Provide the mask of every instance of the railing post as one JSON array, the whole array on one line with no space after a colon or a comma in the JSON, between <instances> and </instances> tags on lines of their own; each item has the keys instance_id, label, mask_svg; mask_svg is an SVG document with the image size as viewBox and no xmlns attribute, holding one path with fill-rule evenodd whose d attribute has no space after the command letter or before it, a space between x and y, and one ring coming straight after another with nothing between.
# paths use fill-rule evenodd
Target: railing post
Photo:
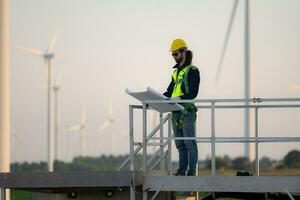
<instances>
[{"instance_id":1,"label":"railing post","mask_svg":"<svg viewBox=\"0 0 300 200\"><path fill-rule=\"evenodd\" d=\"M1 188L1 199L0 200L6 200L6 189L5 188Z\"/></svg>"},{"instance_id":2,"label":"railing post","mask_svg":"<svg viewBox=\"0 0 300 200\"><path fill-rule=\"evenodd\" d=\"M258 107L255 107L255 175L258 176L259 176L260 171L259 170L259 160L258 145Z\"/></svg>"},{"instance_id":3,"label":"railing post","mask_svg":"<svg viewBox=\"0 0 300 200\"><path fill-rule=\"evenodd\" d=\"M212 176L215 176L216 172L216 168L215 153L215 102L211 102L211 164Z\"/></svg>"},{"instance_id":4,"label":"railing post","mask_svg":"<svg viewBox=\"0 0 300 200\"><path fill-rule=\"evenodd\" d=\"M170 138L168 141L168 155L169 171L169 175L172 175L172 170L173 172L172 165L172 141ZM171 120L172 119L171 116L168 120L168 137L169 139L172 135L172 131Z\"/></svg>"},{"instance_id":5,"label":"railing post","mask_svg":"<svg viewBox=\"0 0 300 200\"><path fill-rule=\"evenodd\" d=\"M164 141L163 139L164 135L163 128L163 113L160 112L159 114L160 126L160 169L164 171L165 170L164 161L165 160L164 157L164 146L163 148Z\"/></svg>"},{"instance_id":6,"label":"railing post","mask_svg":"<svg viewBox=\"0 0 300 200\"><path fill-rule=\"evenodd\" d=\"M133 126L133 107L131 106L129 106L129 134L130 154L130 170L132 174L131 180L130 193L130 200L135 200L135 191L134 193L135 187L135 172L134 161L134 143Z\"/></svg>"},{"instance_id":7,"label":"railing post","mask_svg":"<svg viewBox=\"0 0 300 200\"><path fill-rule=\"evenodd\" d=\"M143 176L147 176L146 175L147 166L146 168L147 159L147 140L146 142L147 135L147 106L145 102L143 102L143 171L142 169L143 173ZM147 200L148 199L147 196L147 191L143 191L143 200Z\"/></svg>"}]
</instances>

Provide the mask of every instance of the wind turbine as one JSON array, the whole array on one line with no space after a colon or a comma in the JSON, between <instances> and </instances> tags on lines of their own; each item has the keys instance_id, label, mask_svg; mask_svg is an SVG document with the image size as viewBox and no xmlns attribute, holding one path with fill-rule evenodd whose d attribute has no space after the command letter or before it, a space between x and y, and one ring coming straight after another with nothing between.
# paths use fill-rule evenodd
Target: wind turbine
<instances>
[{"instance_id":1,"label":"wind turbine","mask_svg":"<svg viewBox=\"0 0 300 200\"><path fill-rule=\"evenodd\" d=\"M66 127L65 136L65 150L64 152L65 158L67 162L71 162L70 155L70 136L68 135L73 134L74 134L72 130L71 132L69 131L68 130L69 126Z\"/></svg>"},{"instance_id":2,"label":"wind turbine","mask_svg":"<svg viewBox=\"0 0 300 200\"><path fill-rule=\"evenodd\" d=\"M51 81L51 61L54 57L55 55L53 51L54 46L56 42L58 35L60 31L60 25L52 37L48 46L48 47L45 52L43 52L39 50L30 48L26 48L18 47L19 50L23 51L36 56L44 59L44 63L46 68L47 91L47 120L48 150L48 171L52 172L53 170L54 172L54 137L52 123L52 113L51 108L52 110L51 103L52 103L51 98L52 100L51 90L52 86Z\"/></svg>"},{"instance_id":3,"label":"wind turbine","mask_svg":"<svg viewBox=\"0 0 300 200\"><path fill-rule=\"evenodd\" d=\"M250 82L251 78L250 69L250 27L249 8L249 0L244 0L245 4L244 21L245 19L244 26L244 97L245 99L249 99L251 95L251 86ZM223 46L220 60L219 61L218 68L215 81L217 84L219 77L222 67L223 61L227 47L227 46L231 32L232 26L239 0L234 0L233 6L229 23L227 30L226 35ZM245 108L244 118L245 120L245 125L244 130L246 139L247 138L249 138L252 131L253 125L252 127L253 121L253 113L249 108ZM245 156L251 160L253 159L253 149L250 144L251 143L245 143ZM245 106L249 106L249 102L245 102Z\"/></svg>"},{"instance_id":4,"label":"wind turbine","mask_svg":"<svg viewBox=\"0 0 300 200\"><path fill-rule=\"evenodd\" d=\"M13 129L12 129L10 133L11 133L11 146L10 146L13 150L17 150L17 148L15 148L16 145L20 138L21 134L20 132ZM14 151L12 151L11 152L11 158L17 159L16 158L15 153ZM14 152L14 153L13 155L12 153Z\"/></svg>"},{"instance_id":5,"label":"wind turbine","mask_svg":"<svg viewBox=\"0 0 300 200\"><path fill-rule=\"evenodd\" d=\"M55 81L54 85L52 86L52 90L54 94L54 133L55 139L54 146L54 159L57 160L61 157L60 152L61 143L59 131L59 121L58 102L58 93L60 88L60 84L62 75L62 73L60 73ZM34 86L43 89L47 89L47 86L45 85L36 85Z\"/></svg>"},{"instance_id":6,"label":"wind turbine","mask_svg":"<svg viewBox=\"0 0 300 200\"><path fill-rule=\"evenodd\" d=\"M115 125L114 110L113 106L112 101L110 101L108 113L109 115L108 117L102 124L98 129L98 130L96 131L101 132L105 129L109 127L113 128L112 129L111 137L113 138L111 138L112 146L112 155L115 155L116 153L115 136L116 138Z\"/></svg>"},{"instance_id":7,"label":"wind turbine","mask_svg":"<svg viewBox=\"0 0 300 200\"><path fill-rule=\"evenodd\" d=\"M86 124L86 107L84 107L81 116L81 121L78 123L74 125L69 126L67 127L67 131L71 132L75 131L79 131L80 135L80 151L81 156L86 156Z\"/></svg>"}]
</instances>

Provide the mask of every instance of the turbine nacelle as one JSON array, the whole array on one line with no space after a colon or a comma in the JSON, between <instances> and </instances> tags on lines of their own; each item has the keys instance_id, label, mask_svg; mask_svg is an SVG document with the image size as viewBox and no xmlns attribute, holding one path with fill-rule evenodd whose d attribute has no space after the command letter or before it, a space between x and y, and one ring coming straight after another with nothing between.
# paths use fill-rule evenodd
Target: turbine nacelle
<instances>
[{"instance_id":1,"label":"turbine nacelle","mask_svg":"<svg viewBox=\"0 0 300 200\"><path fill-rule=\"evenodd\" d=\"M61 88L57 85L55 85L54 87L53 85L53 90L56 92Z\"/></svg>"},{"instance_id":2,"label":"turbine nacelle","mask_svg":"<svg viewBox=\"0 0 300 200\"><path fill-rule=\"evenodd\" d=\"M50 59L54 58L55 54L53 53L45 53L43 56L45 60L52 60Z\"/></svg>"}]
</instances>

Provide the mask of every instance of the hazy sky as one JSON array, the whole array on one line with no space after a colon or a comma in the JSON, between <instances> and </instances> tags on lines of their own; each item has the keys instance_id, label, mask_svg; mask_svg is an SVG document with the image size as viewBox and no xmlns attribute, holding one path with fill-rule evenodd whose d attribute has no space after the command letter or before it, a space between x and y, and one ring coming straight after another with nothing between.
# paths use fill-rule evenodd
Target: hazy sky
<instances>
[{"instance_id":1,"label":"hazy sky","mask_svg":"<svg viewBox=\"0 0 300 200\"><path fill-rule=\"evenodd\" d=\"M59 95L60 121L60 129L62 141L62 158L67 159L79 154L79 133L66 133L65 126L79 122L82 109L87 104L87 127L88 155L95 156L111 153L111 128L107 128L102 133L97 132L98 127L107 119L110 102L114 105L115 128L117 133L117 154L124 154L129 152L128 137L120 133L128 131L128 104L139 103L125 94L124 89L142 90L147 86L158 87L162 93L169 83L174 62L168 50L172 40L177 37L185 39L194 54L194 65L198 66L201 72L201 84L198 98L243 98L243 31L244 1L240 1L220 78L217 85L214 81L221 50L234 0L189 0L183 1L167 0L163 1L129 0L89 0L85 1L75 0L10 0L11 79L11 128L14 135L11 140L12 161L33 161L46 160L46 91L34 86L45 83L45 68L41 59L17 50L13 47L19 46L45 50L58 25L63 25L54 50L57 56L53 61L52 68L54 79L62 72L61 89ZM252 96L269 98L292 97L299 97L300 91L288 91L290 85L300 84L299 75L300 29L299 16L300 4L299 0L251 0L251 54ZM261 111L260 136L299 136L300 129L298 122L300 115L299 109L289 110L278 109ZM243 136L243 111L226 111L217 111L217 136ZM261 144L261 156L265 155L275 158L280 158L290 150L300 146L295 143L289 144ZM217 144L217 155L241 156L244 151L242 144ZM208 111L199 111L199 129L198 136L210 136L210 116ZM200 159L204 158L209 154L210 145L199 144ZM69 148L66 141L66 134L69 134ZM142 132L135 133L140 136Z\"/></svg>"}]
</instances>

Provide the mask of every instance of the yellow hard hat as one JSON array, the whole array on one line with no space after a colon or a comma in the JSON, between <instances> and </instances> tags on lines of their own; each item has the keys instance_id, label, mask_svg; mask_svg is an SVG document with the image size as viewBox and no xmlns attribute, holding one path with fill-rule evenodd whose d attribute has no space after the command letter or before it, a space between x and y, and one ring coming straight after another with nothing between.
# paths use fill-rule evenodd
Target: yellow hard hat
<instances>
[{"instance_id":1,"label":"yellow hard hat","mask_svg":"<svg viewBox=\"0 0 300 200\"><path fill-rule=\"evenodd\" d=\"M171 51L173 52L174 51L178 50L182 48L188 48L187 45L183 39L174 39L171 45L170 50Z\"/></svg>"}]
</instances>

